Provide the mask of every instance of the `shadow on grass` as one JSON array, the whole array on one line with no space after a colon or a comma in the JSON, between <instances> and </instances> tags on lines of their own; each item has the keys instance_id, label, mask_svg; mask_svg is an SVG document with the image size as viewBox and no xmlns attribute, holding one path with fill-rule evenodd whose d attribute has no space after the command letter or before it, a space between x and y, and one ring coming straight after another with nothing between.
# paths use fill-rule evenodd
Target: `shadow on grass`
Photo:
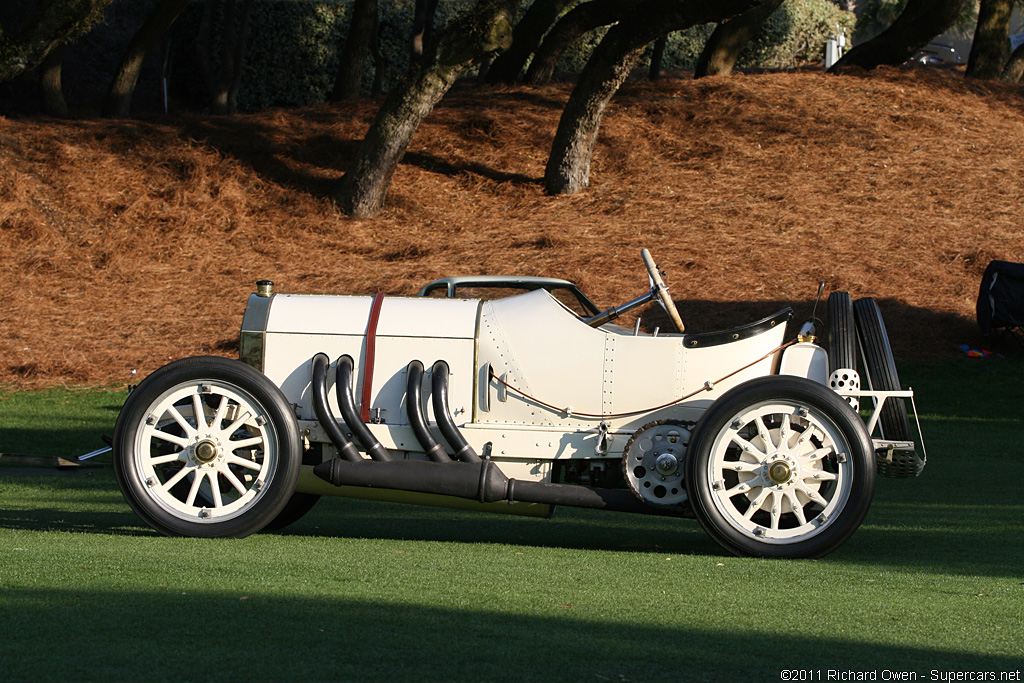
<instances>
[{"instance_id":1,"label":"shadow on grass","mask_svg":"<svg viewBox=\"0 0 1024 683\"><path fill-rule=\"evenodd\" d=\"M0 641L0 653L7 681L71 680L123 680L144 673L162 680L240 681L245 680L327 680L648 681L711 680L778 680L781 669L822 669L822 681L827 670L912 671L927 681L931 671L1016 671L1021 660L1012 656L972 654L938 649L877 645L870 635L815 634L812 639L756 631L758 620L752 619L751 628L726 632L702 628L645 625L642 612L607 617L593 612L586 604L536 604L500 611L472 607L438 607L345 598L346 578L321 579L321 599L266 594L245 585L232 592L183 591L179 588L140 587L129 591L21 590L0 602L0 618L20 626ZM59 638L59 649L39 646Z\"/></svg>"},{"instance_id":2,"label":"shadow on grass","mask_svg":"<svg viewBox=\"0 0 1024 683\"><path fill-rule=\"evenodd\" d=\"M676 520L661 517L562 509L553 520L330 497L326 495L306 517L277 534L291 536L498 544L594 550L688 554L717 554L717 547L693 520ZM112 471L108 469L85 478L0 478L0 495L8 500L0 503L0 529L123 535L160 535L147 527L128 507L117 488ZM10 487L19 487L20 495L11 495Z\"/></svg>"},{"instance_id":3,"label":"shadow on grass","mask_svg":"<svg viewBox=\"0 0 1024 683\"><path fill-rule=\"evenodd\" d=\"M509 518L491 514L428 509L411 506L325 498L303 519L278 534L435 542L486 543L591 550L693 555L728 556L695 521L567 508L558 509L555 519ZM921 501L899 489L907 482L885 481L863 526L845 544L825 559L827 563L866 565L935 574L966 574L996 577L1019 577L1021 564L1014 550L1024 544L1024 531L1019 524L1024 505L978 505Z\"/></svg>"},{"instance_id":4,"label":"shadow on grass","mask_svg":"<svg viewBox=\"0 0 1024 683\"><path fill-rule=\"evenodd\" d=\"M1019 577L1019 559L1014 549L1024 545L1024 530L1019 523L1024 506L1016 502L1016 483L1007 477L992 479L1002 456L995 454L976 461L971 469L964 472L956 461L939 455L918 480L880 480L869 516L850 540L826 559L828 563L867 565L939 575L963 574L996 577ZM695 521L560 507L552 520L329 497L325 496L309 514L277 535L293 537L394 540L443 543L488 544L617 552L725 556ZM15 479L0 477L0 529L142 536L159 536L134 515L118 492L110 468L78 477Z\"/></svg>"},{"instance_id":5,"label":"shadow on grass","mask_svg":"<svg viewBox=\"0 0 1024 683\"><path fill-rule=\"evenodd\" d=\"M1016 409L1024 399L1024 369L1017 360L963 360L937 365L914 365L905 372L916 388L930 460L921 478L897 481L880 478L871 510L861 529L827 561L907 569L934 574L970 574L1005 577L1019 576L1019 559L1015 550L1024 544L1024 507L1019 498L1019 481L1009 473L1019 456L1016 445L1024 422ZM325 497L305 518L283 531L281 535L467 543L486 543L593 550L711 555L723 554L695 521L561 508L554 520L547 520ZM120 497L109 468L81 477L35 479L18 484L4 478L0 466L0 529L143 535L154 534L137 519ZM13 486L22 492L18 498L7 493Z\"/></svg>"},{"instance_id":6,"label":"shadow on grass","mask_svg":"<svg viewBox=\"0 0 1024 683\"><path fill-rule=\"evenodd\" d=\"M7 392L0 394L0 453L56 456L71 460L78 456L105 446L102 436L111 435L119 412L127 394L121 391L92 390L72 391L49 389L38 391Z\"/></svg>"},{"instance_id":7,"label":"shadow on grass","mask_svg":"<svg viewBox=\"0 0 1024 683\"><path fill-rule=\"evenodd\" d=\"M918 381L924 431L930 445L930 461L921 477L910 480L879 479L872 508L862 528L826 562L874 566L939 575L1019 576L1019 561L1014 550L1024 544L1024 506L1019 501L1019 482L1004 474L1017 456L1014 450L1023 421L1007 408L1005 400L1024 398L1016 361L983 364L966 358L962 363L914 367L909 374ZM551 520L326 497L305 517L280 533L284 536L401 540L449 543L479 543L606 551L664 553L684 555L724 555L695 521L564 508ZM31 491L22 498L11 498L3 488L13 485L0 476L0 529L60 531L122 535L156 535L138 520L121 498L109 468L80 477L28 480L19 485ZM103 507L104 511L75 512L84 505Z\"/></svg>"},{"instance_id":8,"label":"shadow on grass","mask_svg":"<svg viewBox=\"0 0 1024 683\"><path fill-rule=\"evenodd\" d=\"M486 544L598 551L684 555L726 555L694 521L561 508L554 519L538 519L326 497L305 518L277 534L282 536L472 544ZM1022 512L1016 508L977 508L961 505L935 506L910 499L905 502L877 501L864 525L844 546L828 557L828 562L871 565L940 574L970 574L1008 577L1019 576L1019 563L1010 549L1024 541L1016 520ZM85 500L92 505L123 507L122 511L76 511L74 484L51 488L45 493L51 505L0 508L0 529L143 536L157 536L130 511L110 481L105 492L90 492Z\"/></svg>"}]
</instances>

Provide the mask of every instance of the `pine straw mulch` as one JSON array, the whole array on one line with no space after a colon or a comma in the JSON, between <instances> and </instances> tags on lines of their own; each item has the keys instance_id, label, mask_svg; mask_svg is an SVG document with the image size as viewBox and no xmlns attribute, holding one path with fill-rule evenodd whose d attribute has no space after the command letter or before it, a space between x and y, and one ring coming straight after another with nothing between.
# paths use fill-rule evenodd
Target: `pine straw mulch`
<instances>
[{"instance_id":1,"label":"pine straw mulch","mask_svg":"<svg viewBox=\"0 0 1024 683\"><path fill-rule=\"evenodd\" d=\"M806 317L818 283L880 300L899 359L951 357L958 343L982 344L973 316L981 273L990 259L1024 261L1024 92L1020 87L967 81L959 72L890 70L832 77L813 71L629 83L611 104L602 125L588 191L573 196L545 197L539 182L568 87L457 89L425 121L394 177L387 210L376 219L352 220L339 216L327 195L376 110L372 101L223 118L188 116L133 120L0 119L0 384L13 387L126 382L132 370L144 375L172 358L205 353L233 355L244 304L257 279L273 279L279 291L410 294L437 276L484 273L558 276L576 281L601 305L621 304L647 287L638 251L646 245L668 272L674 295L692 331L736 325L790 304Z\"/></svg>"}]
</instances>

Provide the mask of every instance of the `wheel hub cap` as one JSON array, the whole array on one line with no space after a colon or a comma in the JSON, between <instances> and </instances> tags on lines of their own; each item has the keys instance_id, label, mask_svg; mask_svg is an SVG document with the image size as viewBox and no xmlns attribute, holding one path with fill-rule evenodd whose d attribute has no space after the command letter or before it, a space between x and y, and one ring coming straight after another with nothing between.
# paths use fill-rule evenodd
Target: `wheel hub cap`
<instances>
[{"instance_id":1,"label":"wheel hub cap","mask_svg":"<svg viewBox=\"0 0 1024 683\"><path fill-rule=\"evenodd\" d=\"M772 482L776 484L783 484L790 480L792 473L790 466L785 461L776 461L769 466L768 475Z\"/></svg>"},{"instance_id":2,"label":"wheel hub cap","mask_svg":"<svg viewBox=\"0 0 1024 683\"><path fill-rule=\"evenodd\" d=\"M205 464L207 464L215 460L218 454L218 449L215 443L209 440L203 440L198 443L195 448L194 453L197 460Z\"/></svg>"}]
</instances>

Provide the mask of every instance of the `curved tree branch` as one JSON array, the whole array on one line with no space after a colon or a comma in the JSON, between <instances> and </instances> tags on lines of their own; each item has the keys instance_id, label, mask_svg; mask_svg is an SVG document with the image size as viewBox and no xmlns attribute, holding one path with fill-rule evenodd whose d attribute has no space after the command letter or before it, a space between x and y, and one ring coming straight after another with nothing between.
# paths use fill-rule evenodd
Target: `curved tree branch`
<instances>
[{"instance_id":1,"label":"curved tree branch","mask_svg":"<svg viewBox=\"0 0 1024 683\"><path fill-rule=\"evenodd\" d=\"M480 0L475 8L442 32L432 58L417 69L386 98L347 171L335 186L333 193L335 201L344 213L359 217L372 215L381 209L394 172L417 128L461 74L490 54L507 47L511 43L512 25L518 0Z\"/></svg>"},{"instance_id":2,"label":"curved tree branch","mask_svg":"<svg viewBox=\"0 0 1024 683\"><path fill-rule=\"evenodd\" d=\"M25 5L9 5L0 10L0 82L7 81L40 64L53 48L89 31L102 17L104 10L115 0L40 0L34 3L27 18L18 14L25 14Z\"/></svg>"},{"instance_id":3,"label":"curved tree branch","mask_svg":"<svg viewBox=\"0 0 1024 683\"><path fill-rule=\"evenodd\" d=\"M524 80L531 85L541 85L550 81L558 61L564 52L577 39L595 29L618 21L626 16L634 4L634 0L591 0L577 6L564 15L547 34L534 56Z\"/></svg>"},{"instance_id":4,"label":"curved tree branch","mask_svg":"<svg viewBox=\"0 0 1024 683\"><path fill-rule=\"evenodd\" d=\"M714 75L728 75L732 70L742 51L765 22L781 5L783 0L771 0L755 7L718 25L709 38L698 60L693 77L698 78Z\"/></svg>"},{"instance_id":5,"label":"curved tree branch","mask_svg":"<svg viewBox=\"0 0 1024 683\"><path fill-rule=\"evenodd\" d=\"M632 69L639 61L646 46L661 36L699 24L723 21L758 4L757 0L642 0L631 14L611 28L594 52L580 76L561 117L545 172L545 189L550 194L574 193L588 187L591 158L600 123L608 103Z\"/></svg>"},{"instance_id":6,"label":"curved tree branch","mask_svg":"<svg viewBox=\"0 0 1024 683\"><path fill-rule=\"evenodd\" d=\"M161 0L155 7L130 42L117 73L108 91L103 108L103 115L124 117L130 114L131 102L145 57L160 41L180 14L191 0Z\"/></svg>"},{"instance_id":7,"label":"curved tree branch","mask_svg":"<svg viewBox=\"0 0 1024 683\"><path fill-rule=\"evenodd\" d=\"M899 65L905 62L930 41L953 25L960 15L966 0L908 0L907 5L890 27L874 38L853 48L831 67L830 71L835 72L850 66L871 69L881 65Z\"/></svg>"}]
</instances>

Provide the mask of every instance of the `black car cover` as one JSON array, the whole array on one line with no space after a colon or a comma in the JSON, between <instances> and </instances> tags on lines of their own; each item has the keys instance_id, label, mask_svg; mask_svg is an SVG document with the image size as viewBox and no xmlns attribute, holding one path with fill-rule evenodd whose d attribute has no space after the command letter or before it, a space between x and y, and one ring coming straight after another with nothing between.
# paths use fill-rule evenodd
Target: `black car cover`
<instances>
[{"instance_id":1,"label":"black car cover","mask_svg":"<svg viewBox=\"0 0 1024 683\"><path fill-rule=\"evenodd\" d=\"M978 324L983 334L989 334L993 328L1009 328L1024 327L1024 264L995 260L987 266L982 279L976 308Z\"/></svg>"}]
</instances>

